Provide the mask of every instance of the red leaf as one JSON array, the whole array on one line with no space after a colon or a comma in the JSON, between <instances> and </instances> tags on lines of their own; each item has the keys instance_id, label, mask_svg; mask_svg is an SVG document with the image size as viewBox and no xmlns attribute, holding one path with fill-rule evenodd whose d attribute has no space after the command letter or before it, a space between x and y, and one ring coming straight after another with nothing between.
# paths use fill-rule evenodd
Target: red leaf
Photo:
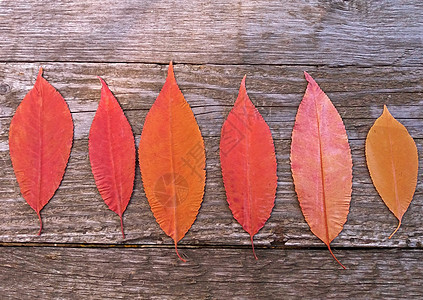
<instances>
[{"instance_id":1,"label":"red leaf","mask_svg":"<svg viewBox=\"0 0 423 300\"><path fill-rule=\"evenodd\" d=\"M229 206L235 218L250 235L254 255L257 260L254 250L253 237L264 225L270 216L274 203L277 184L277 168L274 145L270 130L268 126L249 98L245 86L245 76L242 81L237 100L222 128L220 146L221 168Z\"/></svg>"},{"instance_id":2,"label":"red leaf","mask_svg":"<svg viewBox=\"0 0 423 300\"><path fill-rule=\"evenodd\" d=\"M71 114L65 101L62 97L42 76L42 68L40 68L34 87L24 98L11 121L9 135L9 144L10 154L14 170L22 195L27 202L37 213L40 223L39 236L42 230L42 224L40 212L52 197L59 186L64 174L72 146L73 130L73 124Z\"/></svg>"},{"instance_id":3,"label":"red leaf","mask_svg":"<svg viewBox=\"0 0 423 300\"><path fill-rule=\"evenodd\" d=\"M101 93L101 99L89 133L89 154L92 170L96 184L101 196L110 209L120 216L122 235L124 235L122 216L129 202L133 189L135 170L135 147L134 138L131 127L122 110L119 104L103 80L99 77L102 86Z\"/></svg>"},{"instance_id":4,"label":"red leaf","mask_svg":"<svg viewBox=\"0 0 423 300\"><path fill-rule=\"evenodd\" d=\"M139 154L140 168L145 192L152 211L158 223L164 232L174 240L175 249L180 259L186 261L179 256L177 249L177 242L183 238L195 220L203 198L205 182L205 152L204 143L198 125L192 112L177 84L174 76L172 63L170 63L166 81L161 91L146 117L140 141Z\"/></svg>"},{"instance_id":5,"label":"red leaf","mask_svg":"<svg viewBox=\"0 0 423 300\"><path fill-rule=\"evenodd\" d=\"M307 222L312 232L326 244L331 254L340 265L345 268L336 258L331 251L330 244L333 239L339 235L347 218L351 198L352 182L352 162L350 149L343 121L332 103L309 74L305 73L308 84L306 92L298 110L292 135L291 156L291 167L296 191L301 208Z\"/></svg>"}]
</instances>

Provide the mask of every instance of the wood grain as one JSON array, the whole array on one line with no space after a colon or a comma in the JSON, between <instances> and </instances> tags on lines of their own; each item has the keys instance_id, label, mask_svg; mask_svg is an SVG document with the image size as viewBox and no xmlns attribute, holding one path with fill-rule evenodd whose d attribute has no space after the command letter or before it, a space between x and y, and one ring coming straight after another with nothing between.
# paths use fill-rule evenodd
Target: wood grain
<instances>
[{"instance_id":1,"label":"wood grain","mask_svg":"<svg viewBox=\"0 0 423 300\"><path fill-rule=\"evenodd\" d=\"M337 256L349 269L343 270L333 261L327 250L284 250L276 249L258 250L259 261L252 259L251 249L220 249L200 248L179 250L187 257L187 263L179 262L172 248L139 248L133 249L117 248L91 249L6 247L0 253L0 287L3 298L12 299L46 298L47 295L55 299L270 299L339 299L341 294L344 299L420 299L422 295L421 283L423 282L422 268L423 250L334 250Z\"/></svg>"},{"instance_id":2,"label":"wood grain","mask_svg":"<svg viewBox=\"0 0 423 300\"><path fill-rule=\"evenodd\" d=\"M7 244L12 242L166 244L172 243L161 231L154 219L148 206L137 169L134 194L124 218L127 238L124 242L120 236L118 219L102 202L94 183L88 159L87 136L100 96L100 86L95 74L103 75L122 106L132 126L138 143L146 114L164 83L167 66L152 64L15 63L2 63L0 67L0 83L9 87L7 92L0 96L1 105L0 156L0 217L5 221L0 224L0 241ZM255 238L257 246L323 246L310 231L301 213L293 186L289 162L290 138L297 108L306 86L302 73L304 67L209 65L179 65L175 66L176 78L187 100L193 109L205 140L207 159L207 177L205 198L197 220L181 243L187 245L248 245L248 236L232 217L227 205L221 174L218 153L220 129L236 98L241 78L247 72L247 87L250 97L268 123L274 137L278 164L278 188L275 208L268 222ZM365 68L349 67L333 69L328 67L306 67L332 99L344 119L351 144L354 165L353 192L350 215L344 229L334 242L334 246L351 247L423 247L421 219L423 208L422 195L423 187L420 179L412 204L404 218L404 225L393 240L386 239L396 226L395 218L384 205L371 183L364 157L364 140L370 127L382 111L383 104L387 103L395 117L405 124L416 141L420 153L423 148L423 117L419 108L423 86L421 69L413 67L385 67ZM15 109L31 86L40 65L45 66L45 76L62 94L71 108L75 125L75 141L67 171L58 192L42 212L45 228L41 237L35 236L37 219L20 195L8 154L8 126Z\"/></svg>"},{"instance_id":3,"label":"wood grain","mask_svg":"<svg viewBox=\"0 0 423 300\"><path fill-rule=\"evenodd\" d=\"M364 159L364 142L368 131L386 103L393 116L405 125L416 142L420 154L423 150L423 1L368 0L336 1L306 0L182 1L110 0L64 1L20 1L2 0L0 6L0 218L0 298L15 299L262 299L421 299L423 249L423 187L420 174L414 199L404 217L401 229L391 240L386 239L398 223L375 192ZM95 186L88 159L88 132L100 98L100 85L96 76L102 76L121 104L131 124L138 144L145 117L163 85L169 60L174 61L177 82L193 110L205 140L207 160L207 178L205 196L198 218L178 248L189 261L183 265L177 258L170 240L157 225L147 203L137 168L134 193L124 217L127 239L122 240L117 216L106 207ZM305 223L294 191L289 163L290 139L297 109L306 87L303 71L309 72L331 99L345 122L353 157L353 193L348 221L340 235L332 244L336 256L350 269L342 271ZM46 79L59 90L69 105L75 124L75 139L68 167L59 190L42 212L45 229L40 237L36 236L38 223L36 216L20 195L8 153L8 132L11 118L20 102L33 85L40 66L44 66ZM220 171L218 148L221 127L235 100L243 74L247 74L247 89L250 97L268 123L275 141L278 166L278 186L275 207L268 222L255 238L259 260L253 260L248 236L233 218L227 204Z\"/></svg>"},{"instance_id":4,"label":"wood grain","mask_svg":"<svg viewBox=\"0 0 423 300\"><path fill-rule=\"evenodd\" d=\"M402 66L409 65L420 66L423 53L423 4L420 0L406 1L371 1L365 0L343 1L296 0L192 1L136 1L90 0L76 3L72 1L47 1L30 0L26 1L0 1L0 35L3 41L0 45L1 61L44 61L143 62L166 63L170 60L183 63L248 64L261 65L274 64L295 65L302 64L339 66L348 65L372 66L377 65Z\"/></svg>"}]
</instances>

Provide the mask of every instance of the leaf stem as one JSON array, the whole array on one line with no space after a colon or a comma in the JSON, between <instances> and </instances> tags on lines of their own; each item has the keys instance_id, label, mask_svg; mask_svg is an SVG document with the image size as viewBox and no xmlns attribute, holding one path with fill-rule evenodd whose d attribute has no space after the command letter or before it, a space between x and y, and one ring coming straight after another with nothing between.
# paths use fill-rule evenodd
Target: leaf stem
<instances>
[{"instance_id":1,"label":"leaf stem","mask_svg":"<svg viewBox=\"0 0 423 300\"><path fill-rule=\"evenodd\" d=\"M256 260L258 260L258 256L257 258L254 247L253 239L253 235L250 235L251 242L253 254Z\"/></svg>"},{"instance_id":2,"label":"leaf stem","mask_svg":"<svg viewBox=\"0 0 423 300\"><path fill-rule=\"evenodd\" d=\"M346 269L346 267L336 258L331 249L329 244L327 244L328 249L333 258L337 261L340 266L342 266L343 269Z\"/></svg>"},{"instance_id":3,"label":"leaf stem","mask_svg":"<svg viewBox=\"0 0 423 300\"><path fill-rule=\"evenodd\" d=\"M394 231L389 237L389 239L391 239L393 235L397 232L401 225L401 220L399 220L399 223L397 227Z\"/></svg>"},{"instance_id":4,"label":"leaf stem","mask_svg":"<svg viewBox=\"0 0 423 300\"><path fill-rule=\"evenodd\" d=\"M174 244L175 244L175 249L176 253L180 260L183 260L181 261L186 262L186 260L181 257L179 253L177 247L177 245L176 240Z\"/></svg>"},{"instance_id":5,"label":"leaf stem","mask_svg":"<svg viewBox=\"0 0 423 300\"><path fill-rule=\"evenodd\" d=\"M39 217L40 228L38 234L40 236L42 231L43 223L42 225L42 220L40 214L39 210L38 212L37 210L38 219Z\"/></svg>"},{"instance_id":6,"label":"leaf stem","mask_svg":"<svg viewBox=\"0 0 423 300\"><path fill-rule=\"evenodd\" d=\"M123 218L121 214L120 217L121 230L123 238L124 240L125 238L124 229L123 222Z\"/></svg>"}]
</instances>

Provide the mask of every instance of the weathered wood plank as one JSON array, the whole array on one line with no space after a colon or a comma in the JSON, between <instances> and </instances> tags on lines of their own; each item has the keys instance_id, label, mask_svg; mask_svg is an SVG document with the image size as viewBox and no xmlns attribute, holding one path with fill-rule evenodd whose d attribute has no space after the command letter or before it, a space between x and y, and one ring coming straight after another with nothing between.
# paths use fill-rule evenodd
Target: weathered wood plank
<instances>
[{"instance_id":1,"label":"weathered wood plank","mask_svg":"<svg viewBox=\"0 0 423 300\"><path fill-rule=\"evenodd\" d=\"M247 85L250 96L271 127L275 139L289 139L297 108L305 89L306 83L303 77L304 68L311 73L331 98L345 120L350 139L361 139L365 137L370 126L381 113L383 104L387 104L391 109L394 116L404 122L414 138L423 138L420 128L423 111L415 108L423 103L423 72L421 68L392 68L388 67L370 68L354 68L350 67L338 69L309 67L245 66L215 66L175 65L177 80L188 101L193 108L204 136L218 136L224 119L234 103L243 74L248 74ZM136 64L54 64L0 64L0 104L0 134L7 134L8 122L7 117L11 117L21 100L33 85L40 65L45 65L45 77L62 93L75 117L83 126L77 124L75 138L85 138L88 133L88 128L98 104L100 86L96 77L97 74L103 75L130 118L136 135L140 133L145 115L157 96L164 82L167 66ZM81 117L80 112L93 112Z\"/></svg>"},{"instance_id":2,"label":"weathered wood plank","mask_svg":"<svg viewBox=\"0 0 423 300\"><path fill-rule=\"evenodd\" d=\"M396 226L396 220L380 200L370 180L364 158L364 138L385 103L416 139L419 152L423 152L423 71L421 67L423 52L423 3L419 1L304 1L300 0L268 1L117 1L0 1L0 199L0 242L3 246L0 252L0 298L15 299L31 298L50 299L115 299L140 298L163 299L317 299L321 298L334 299L418 299L423 298L423 230L421 226L423 183L420 179L414 199L404 218L402 227L391 241L386 238ZM138 143L145 116L163 85L169 60L175 60L176 78L195 114L205 139L207 155L207 182L204 201L197 220L179 246L181 253L189 260L184 265L176 256L170 239L160 230L148 206L137 169L134 194L124 218L127 240L122 240L117 216L108 209L99 196L92 177L88 158L87 135L99 100L100 86L95 75L103 75L128 116ZM297 108L305 89L304 70L309 71L334 102L345 122L352 150L354 167L353 194L350 213L345 228L333 244L335 254L350 269L342 271L319 240L313 236L303 218L294 192L289 163L290 137ZM67 171L58 192L42 212L45 228L42 236L36 236L38 222L35 214L20 196L8 153L8 130L11 118L21 100L32 86L40 65L46 68L45 76L61 93L69 104L75 123L75 141ZM255 238L259 260L253 260L248 236L232 217L227 204L221 177L218 153L220 128L235 100L243 74L248 74L247 85L250 96L270 126L275 142L278 164L278 189L275 208L269 221Z\"/></svg>"},{"instance_id":3,"label":"weathered wood plank","mask_svg":"<svg viewBox=\"0 0 423 300\"><path fill-rule=\"evenodd\" d=\"M290 140L294 123L297 108L283 108L267 107L258 109L270 127L274 140ZM211 106L211 107L206 106L199 108L193 108L194 113L201 130L203 137L212 138L219 137L222 124L227 116L232 106L224 107ZM344 118L344 122L349 140L362 140L366 138L368 131L373 124L377 117L373 118L362 118L352 119ZM95 112L72 113L75 126L74 138L77 140L88 138L89 131ZM147 110L133 110L125 112L128 119L132 126L136 138L140 137ZM407 118L397 118L408 130L411 135L414 139L423 139L423 119ZM8 128L12 117L0 118L0 149L7 149ZM413 111L421 111L418 107L391 108L393 116ZM364 114L367 108L349 108L344 108L349 114L354 115L356 112ZM377 115L380 116L383 106L378 107Z\"/></svg>"},{"instance_id":4,"label":"weathered wood plank","mask_svg":"<svg viewBox=\"0 0 423 300\"><path fill-rule=\"evenodd\" d=\"M3 221L0 225L0 242L121 243L118 219L103 203L95 187L88 158L87 138L92 119L98 104L100 87L95 75L103 74L125 110L138 142L146 114L163 85L167 66L138 64L98 64L62 63L43 64L46 68L45 76L64 96L72 111L75 124L75 141L67 171L59 191L42 212L46 229L40 238L35 235L38 220L20 195L8 153L8 130L11 118L20 101L31 87L38 71L39 64L25 63L2 63L0 67L0 86L5 87L0 100L0 217ZM278 163L278 191L275 208L269 221L256 238L257 245L316 246L322 245L312 234L304 221L294 192L289 162L290 138L297 108L306 85L302 73L303 67L254 66L176 65L177 79L188 101L192 105L205 139L207 155L207 183L205 197L198 219L182 243L190 245L248 245L248 236L232 217L227 205L221 177L218 153L220 128L236 97L242 74L249 73L248 86L251 97L268 123L274 136ZM423 230L421 224L423 186L420 179L414 201L404 218L403 227L391 241L386 239L396 224L396 220L379 198L370 180L364 158L364 140L368 130L386 102L392 109L392 113L405 124L416 139L419 151L423 151L423 116L420 108L423 90L422 70L414 67L388 68L325 68L308 67L328 93L343 116L351 143L354 167L353 196L350 215L344 230L334 244L345 246L422 247ZM170 243L170 239L161 232L149 209L137 170L134 194L125 216L127 243L140 244Z\"/></svg>"},{"instance_id":5,"label":"weathered wood plank","mask_svg":"<svg viewBox=\"0 0 423 300\"><path fill-rule=\"evenodd\" d=\"M260 107L280 107L284 109L297 108L307 85L303 75L304 70L309 72L333 101L345 118L374 118L380 115L380 107L384 104L391 106L417 106L423 104L423 70L419 67L382 67L364 68L350 67L338 68L307 66L275 66L199 65L175 64L174 69L179 86L192 107L206 107L232 106L236 98L242 77L247 73L247 89L255 104ZM100 85L96 75L103 76L125 110L139 109L148 110L164 84L168 65L113 63L40 63L0 63L0 100L2 104L0 117L12 115L18 104L34 83L40 66L44 67L44 77L56 87L67 101L72 112L96 111L100 92ZM398 118L423 118L422 113L418 110L408 109ZM343 107L362 107L353 114L343 111ZM293 114L287 116L292 119Z\"/></svg>"},{"instance_id":6,"label":"weathered wood plank","mask_svg":"<svg viewBox=\"0 0 423 300\"><path fill-rule=\"evenodd\" d=\"M118 217L105 206L96 189L91 173L87 150L87 140L75 142L68 168L61 186L55 196L42 212L44 223L44 232L41 237L36 236L38 221L34 213L21 197L15 178L7 150L0 153L0 163L3 167L0 171L0 217L3 221L0 225L0 242L60 242L83 243L122 243L119 227ZM420 180L413 202L404 217L402 228L392 240L386 238L394 229L397 221L380 199L371 183L364 161L364 141L351 141L354 167L353 194L350 215L344 229L333 244L342 246L423 247L421 220L423 209L422 196L423 186ZM182 244L236 245L249 244L248 236L233 218L227 204L221 176L218 154L219 138L207 138L206 142L207 154L207 177L204 201L197 220L187 235L182 241ZM275 207L268 222L255 238L257 245L317 246L322 244L310 231L301 213L294 190L289 163L289 141L275 141L278 164L278 189ZM172 241L165 236L154 220L143 191L138 169L137 171L134 194L124 218L127 239L125 243L146 244L163 243L168 245ZM419 150L423 148L419 139Z\"/></svg>"},{"instance_id":7,"label":"weathered wood plank","mask_svg":"<svg viewBox=\"0 0 423 300\"><path fill-rule=\"evenodd\" d=\"M286 0L236 1L114 1L110 0L102 1L91 0L82 2L29 0L25 1L0 1L0 35L3 41L0 45L1 61L41 61L150 62L166 63L170 60L187 63L250 64L301 64L324 65L420 65L423 52L423 4L420 0L406 1L317 1Z\"/></svg>"},{"instance_id":8,"label":"weathered wood plank","mask_svg":"<svg viewBox=\"0 0 423 300\"><path fill-rule=\"evenodd\" d=\"M249 249L180 249L187 258L187 263L180 262L171 248L143 248L131 249L119 248L93 249L5 247L0 250L0 288L3 298L14 299L40 298L45 299L194 299L339 299L341 294L344 299L421 299L423 295L422 287L423 283L423 250L335 250L336 255L349 269L343 270L333 261L327 250L286 250L274 249L258 250L259 261L254 260Z\"/></svg>"}]
</instances>

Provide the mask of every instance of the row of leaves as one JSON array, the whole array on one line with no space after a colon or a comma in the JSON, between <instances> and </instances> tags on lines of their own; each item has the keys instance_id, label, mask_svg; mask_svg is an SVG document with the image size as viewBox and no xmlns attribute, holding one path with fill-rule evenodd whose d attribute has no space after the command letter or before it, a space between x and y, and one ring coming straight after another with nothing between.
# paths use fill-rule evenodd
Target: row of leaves
<instances>
[{"instance_id":1,"label":"row of leaves","mask_svg":"<svg viewBox=\"0 0 423 300\"><path fill-rule=\"evenodd\" d=\"M177 244L185 235L195 220L203 199L205 183L205 153L204 142L193 113L176 83L171 62L166 82L147 115L140 140L138 155L144 189L152 211L162 230L173 239L178 256ZM330 243L341 231L348 215L352 189L352 164L351 153L344 124L334 105L309 74L305 73L308 84L304 97L298 109L292 136L291 153L291 167L296 191L302 211L312 232L326 244L333 257L339 262L332 253ZM42 225L40 211L52 197L61 183L69 157L73 138L73 124L70 111L64 99L43 77L40 69L34 88L27 94L17 109L10 126L9 137L10 156L22 195L39 217L41 235ZM221 168L229 206L235 218L250 235L254 255L253 237L264 225L270 216L274 204L277 185L277 165L274 145L270 129L247 95L244 76L238 97L222 128L220 146ZM103 80L99 78L102 85L100 102L89 133L89 157L95 181L100 194L110 209L119 215L124 236L122 216L129 202L133 189L135 171L136 151L133 134L130 125L117 101ZM417 184L418 158L416 145L404 126L394 119L385 106L382 114L370 129L366 142L366 158L371 177L376 188L383 200L399 221L396 232L401 224L401 220L411 201Z\"/></svg>"}]
</instances>

